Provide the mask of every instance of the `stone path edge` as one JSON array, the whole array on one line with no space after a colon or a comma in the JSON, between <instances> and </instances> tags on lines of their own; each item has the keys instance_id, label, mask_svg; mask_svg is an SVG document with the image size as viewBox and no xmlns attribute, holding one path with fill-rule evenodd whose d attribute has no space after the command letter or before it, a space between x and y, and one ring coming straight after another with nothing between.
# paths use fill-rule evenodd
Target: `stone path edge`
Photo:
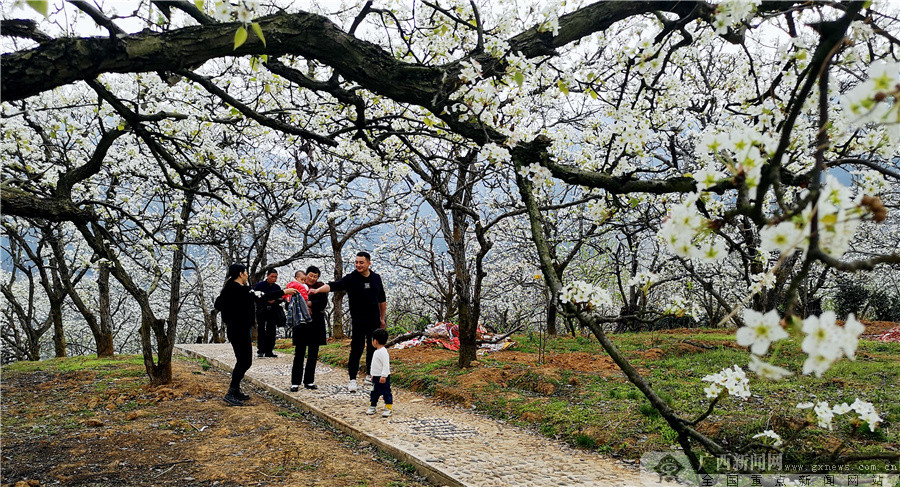
<instances>
[{"instance_id":1,"label":"stone path edge","mask_svg":"<svg viewBox=\"0 0 900 487\"><path fill-rule=\"evenodd\" d=\"M300 397L294 396L267 383L257 378L245 376L245 380L286 400L306 411L326 421L333 426L357 440L369 442L380 450L402 462L412 465L418 473L424 476L431 482L441 486L466 487L466 485L430 463L408 452L389 444L374 436L359 430L358 429L304 401ZM211 366L231 372L232 367L216 359L208 357L194 351L185 349L176 345L174 349L176 353L185 357L197 359L206 359Z\"/></svg>"}]
</instances>

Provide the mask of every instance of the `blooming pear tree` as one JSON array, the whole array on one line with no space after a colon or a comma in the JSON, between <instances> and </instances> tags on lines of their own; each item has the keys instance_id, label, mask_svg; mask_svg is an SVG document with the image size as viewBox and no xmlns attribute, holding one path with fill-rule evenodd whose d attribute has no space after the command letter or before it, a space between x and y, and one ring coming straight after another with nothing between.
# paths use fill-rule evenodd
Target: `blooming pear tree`
<instances>
[{"instance_id":1,"label":"blooming pear tree","mask_svg":"<svg viewBox=\"0 0 900 487\"><path fill-rule=\"evenodd\" d=\"M470 275L480 280L492 242L484 231L500 214L524 214L548 293L563 312L585 326L667 422L697 471L702 468L697 448L722 456L735 450L701 433L698 427L725 398L746 399L753 375L772 381L790 374L822 374L839 360L853 359L859 331L855 318L815 312L802 295L821 289L831 272L896 270L900 257L889 235L873 239L860 230L882 229L896 203L898 143L898 12L887 2L548 2L531 8L509 1L386 2L333 12L242 3L151 2L136 15L145 31L129 33L120 19L81 3L81 15L94 21L101 34L79 39L69 30L44 33L50 22L4 20L5 52L0 59L4 117L15 122L8 151L31 145L33 163L3 173L2 202L9 215L70 222L142 308L144 338L153 330L163 356L175 335L152 305L152 284L168 276L169 304L174 303L181 237L212 219L200 215L221 212L252 225L259 210L244 191L254 175L264 187L278 171L275 159L248 156L278 153L274 133L283 134L287 153L300 147L330 152L378 181L413 174L412 185L436 214L453 260L461 317L470 331L478 321L478 283L465 287ZM669 291L698 282L710 309L739 325L739 342L750 348L747 361L710 375L699 414L674 411L614 346L606 325L626 317L648 318L640 293ZM52 148L28 122L32 106L78 115L79 126L56 122L85 146L69 160L41 153ZM596 234L583 234L587 258L565 267L566 251L577 247L551 226L578 219L574 213L554 221L557 210L582 204L595 210ZM875 406L860 397L851 404L812 403L809 422L827 429L838 415L876 427L881 422ZM630 266L611 275L587 273L610 243L624 239ZM807 358L800 371L777 367L772 358L785 334L800 339ZM701 308L686 291L661 310L678 316ZM126 192L140 194L148 221L119 209ZM748 447L765 450L789 445L773 431L762 431ZM496 190L503 208L472 208L487 190ZM604 219L602 206L621 197L621 215ZM472 260L467 246L472 235L478 244ZM303 223L318 221L312 206ZM151 193L152 186L167 187L165 195ZM150 282L142 288L131 274Z\"/></svg>"},{"instance_id":2,"label":"blooming pear tree","mask_svg":"<svg viewBox=\"0 0 900 487\"><path fill-rule=\"evenodd\" d=\"M816 265L843 271L870 269L882 264L896 265L900 259L895 250L860 259L842 260L862 220L884 221L883 202L864 192L871 189L863 185L855 193L826 170L854 163L874 168L882 176L893 174L889 161L897 159L895 125L884 123L888 106L877 105L891 99L893 90L883 84L863 82L867 94L849 93L850 112L857 113L865 107L877 118L853 118L830 98L843 96L831 85L829 73L854 66L860 79L867 63L879 64L878 58L860 62L860 48L882 57L894 40L879 39L853 43L854 29L867 29L855 22L862 6L853 3L827 17L824 12L806 12L812 31L804 36L790 17L787 28L795 53L787 57L787 69L776 70L775 78L753 77L776 93L784 78L792 78L787 96L773 99L775 110L766 107L768 97L759 91L726 98L751 114L746 125L719 125L731 117L714 120L701 118L694 127L699 134L693 153L680 153L675 139L669 152L644 153L652 143L653 116L651 112L651 142L621 149L647 159L645 170L656 173L679 157L686 157L685 168L704 163L691 175L693 188L677 189L677 178L667 179L668 188L657 178L646 178L642 192L685 194L681 201L672 206L658 236L675 256L686 261L716 263L740 248L749 257L766 251L760 267L764 274L772 274L797 251L798 270L789 277L784 318L775 310L763 314L747 308L737 335L738 343L751 348L749 369L761 377L776 380L795 373L761 360L770 344L794 334L804 336L802 350L808 355L800 373L820 375L844 355L851 360L862 328L851 315L843 327L837 326L833 312L801 318L794 311L800 285ZM691 446L696 443L712 454L725 454L727 449L698 432L694 427L712 413L717 402L725 396L748 397L749 380L739 364L707 377L710 408L696 419L688 420L671 410L617 351L603 331L602 318L590 312L608 297L590 283L576 282L564 285L553 269L543 234L543 219L533 187L544 183L535 163L566 182L614 191L615 172L599 170L558 155L534 162L533 151L513 152L513 159L521 169L518 183L532 219L532 233L551 287L558 291L569 312L590 327L612 357L676 431L679 442L697 470L701 465ZM662 104L670 103L663 85L667 62L645 64L660 52L660 35L635 64L649 72L640 76L641 88L654 91L645 98L612 94L633 107L648 100ZM830 427L832 415L855 411L875 424L881 421L871 404L859 398L854 407L818 405L818 425ZM760 284L735 305L732 315L765 286L769 276L762 275ZM555 147L558 139L552 133L538 142L543 147ZM889 70L879 66L867 74L876 77ZM745 43L754 37L750 30L737 42ZM755 70L762 66L753 60L743 68ZM724 89L734 89L727 77L720 82ZM641 124L623 127L628 131L641 130ZM662 33L671 24L660 18ZM804 68L798 72L791 68L795 62ZM759 437L778 436L769 430ZM682 34L700 37L701 31ZM706 103L723 101L711 96ZM897 84L896 76L887 86Z\"/></svg>"}]
</instances>

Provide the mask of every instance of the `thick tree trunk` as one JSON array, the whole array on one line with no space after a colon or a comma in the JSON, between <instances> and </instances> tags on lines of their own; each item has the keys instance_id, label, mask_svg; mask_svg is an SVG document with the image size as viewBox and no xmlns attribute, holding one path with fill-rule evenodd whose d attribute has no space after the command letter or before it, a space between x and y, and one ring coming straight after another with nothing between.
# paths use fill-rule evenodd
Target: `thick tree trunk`
<instances>
[{"instance_id":1,"label":"thick tree trunk","mask_svg":"<svg viewBox=\"0 0 900 487\"><path fill-rule=\"evenodd\" d=\"M27 352L27 360L32 361L37 361L41 360L40 334L39 336L34 333L32 328L28 333Z\"/></svg>"},{"instance_id":2,"label":"thick tree trunk","mask_svg":"<svg viewBox=\"0 0 900 487\"><path fill-rule=\"evenodd\" d=\"M110 357L114 356L111 309L110 298L110 283L109 285L110 271L108 265L101 264L98 274L98 303L99 325L95 324L92 328L96 344L98 357Z\"/></svg>"},{"instance_id":3,"label":"thick tree trunk","mask_svg":"<svg viewBox=\"0 0 900 487\"><path fill-rule=\"evenodd\" d=\"M54 330L53 337L55 353L55 358L62 358L67 356L66 347L66 342L63 325L62 300L53 299L50 303L50 314Z\"/></svg>"},{"instance_id":4,"label":"thick tree trunk","mask_svg":"<svg viewBox=\"0 0 900 487\"><path fill-rule=\"evenodd\" d=\"M448 251L451 255L454 265L454 283L458 300L458 319L460 347L458 364L462 368L471 367L471 362L476 360L477 345L476 341L477 319L478 321L477 310L473 307L472 292L469 270L467 266L467 258L465 242L465 237L467 226L467 216L458 211L453 211L454 225L451 240L448 244Z\"/></svg>"},{"instance_id":5,"label":"thick tree trunk","mask_svg":"<svg viewBox=\"0 0 900 487\"><path fill-rule=\"evenodd\" d=\"M49 283L44 287L48 289L48 297L50 301L50 313L53 326L53 337L55 353L55 357L62 358L67 356L65 333L63 323L63 313L62 308L67 292L59 275L59 266L55 257L50 259L51 268L48 272L52 282L52 288L50 288Z\"/></svg>"},{"instance_id":6,"label":"thick tree trunk","mask_svg":"<svg viewBox=\"0 0 900 487\"><path fill-rule=\"evenodd\" d=\"M555 336L558 334L557 329L557 320L558 314L557 309L551 298L548 302L547 311L547 320L546 331L549 336Z\"/></svg>"},{"instance_id":7,"label":"thick tree trunk","mask_svg":"<svg viewBox=\"0 0 900 487\"><path fill-rule=\"evenodd\" d=\"M116 279L137 302L141 310L141 320L140 335L145 367L152 384L158 385L170 382L172 376L171 361L174 344L174 327L166 327L166 321L157 319L153 312L148 293L134 282L129 274L122 266L115 253L107 247L103 237L107 232L97 223L93 223L91 228L82 223L75 223L78 229L92 249L102 257L108 260L110 272ZM158 362L154 360L153 338L156 338Z\"/></svg>"},{"instance_id":8,"label":"thick tree trunk","mask_svg":"<svg viewBox=\"0 0 900 487\"><path fill-rule=\"evenodd\" d=\"M330 238L334 264L333 276L335 281L339 280L343 275L343 264L342 253L343 241L338 237L337 229L333 220L328 220ZM344 317L342 305L345 293L343 291L333 293L332 300L333 307L332 316L332 337L336 339L341 339L345 338L344 329Z\"/></svg>"}]
</instances>

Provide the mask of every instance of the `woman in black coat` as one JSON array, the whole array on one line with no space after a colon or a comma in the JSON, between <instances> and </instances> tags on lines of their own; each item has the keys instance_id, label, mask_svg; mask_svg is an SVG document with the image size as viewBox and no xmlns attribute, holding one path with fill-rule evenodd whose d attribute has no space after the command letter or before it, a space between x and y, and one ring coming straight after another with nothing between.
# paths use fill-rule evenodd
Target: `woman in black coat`
<instances>
[{"instance_id":1,"label":"woman in black coat","mask_svg":"<svg viewBox=\"0 0 900 487\"><path fill-rule=\"evenodd\" d=\"M310 311L312 322L293 328L293 340L295 351L292 373L291 392L297 392L302 379L303 386L308 389L317 389L315 383L315 369L317 362L319 347L326 344L326 322L324 312L328 304L326 293L310 294L309 299L311 304ZM310 289L314 289L325 285L318 281L320 270L315 266L310 266L306 271L306 282ZM308 349L305 371L304 369L304 358Z\"/></svg>"},{"instance_id":2,"label":"woman in black coat","mask_svg":"<svg viewBox=\"0 0 900 487\"><path fill-rule=\"evenodd\" d=\"M260 299L264 300L279 299L284 293L294 294L297 290L280 291L271 295L258 296L247 284L249 276L246 266L239 264L232 264L229 268L225 285L215 303L215 308L221 311L223 321L226 325L226 334L232 345L236 360L228 392L224 397L224 401L231 405L240 406L250 397L240 390L240 383L245 374L252 364L252 351L251 328L254 322L255 304Z\"/></svg>"}]
</instances>

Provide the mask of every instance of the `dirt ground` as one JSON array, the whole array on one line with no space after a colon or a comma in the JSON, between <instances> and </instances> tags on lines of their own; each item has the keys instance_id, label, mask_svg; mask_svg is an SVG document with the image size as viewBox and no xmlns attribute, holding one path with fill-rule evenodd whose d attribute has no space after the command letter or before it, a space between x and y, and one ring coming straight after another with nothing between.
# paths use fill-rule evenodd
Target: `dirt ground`
<instances>
[{"instance_id":1,"label":"dirt ground","mask_svg":"<svg viewBox=\"0 0 900 487\"><path fill-rule=\"evenodd\" d=\"M68 372L4 372L2 380L2 486L49 485L153 485L226 486L237 485L382 486L422 486L431 485L410 471L412 467L400 464L366 444L336 432L330 426L271 396L262 398L260 390L244 388L253 397L245 407L229 407L221 398L229 378L214 369L202 370L199 364L175 359L173 384L160 387L148 387L141 366L123 362L122 370L111 372L88 370Z\"/></svg>"},{"instance_id":2,"label":"dirt ground","mask_svg":"<svg viewBox=\"0 0 900 487\"><path fill-rule=\"evenodd\" d=\"M876 321L862 321L866 328L862 338L867 338L871 339L884 333L898 326L898 323L894 322Z\"/></svg>"}]
</instances>

